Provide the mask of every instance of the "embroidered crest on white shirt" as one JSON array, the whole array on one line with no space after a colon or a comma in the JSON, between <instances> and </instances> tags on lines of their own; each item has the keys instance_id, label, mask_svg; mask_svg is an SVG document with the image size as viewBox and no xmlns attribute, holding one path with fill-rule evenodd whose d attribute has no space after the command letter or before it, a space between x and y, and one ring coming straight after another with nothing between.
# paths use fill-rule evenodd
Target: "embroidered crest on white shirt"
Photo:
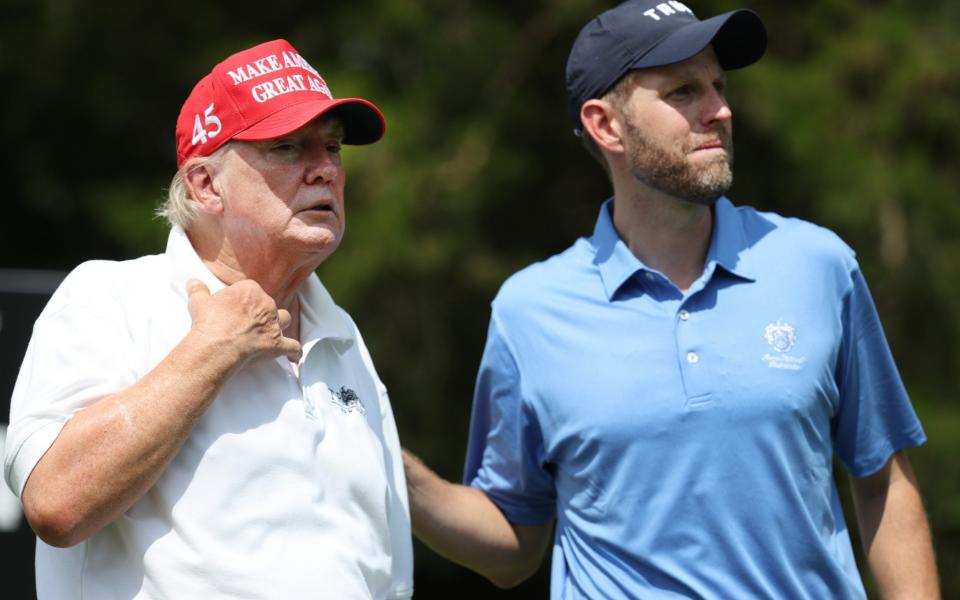
<instances>
[{"instance_id":1,"label":"embroidered crest on white shirt","mask_svg":"<svg viewBox=\"0 0 960 600\"><path fill-rule=\"evenodd\" d=\"M358 412L361 414L365 414L365 408L357 393L352 389L342 385L339 391L334 391L332 388L328 388L331 395L330 399L331 403L336 404L344 413Z\"/></svg>"}]
</instances>

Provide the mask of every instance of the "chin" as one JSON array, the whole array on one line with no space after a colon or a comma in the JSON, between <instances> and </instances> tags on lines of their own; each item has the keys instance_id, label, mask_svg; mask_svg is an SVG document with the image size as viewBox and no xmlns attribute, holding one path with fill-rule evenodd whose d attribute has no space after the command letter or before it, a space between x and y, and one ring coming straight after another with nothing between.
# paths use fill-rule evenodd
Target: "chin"
<instances>
[{"instance_id":1,"label":"chin","mask_svg":"<svg viewBox=\"0 0 960 600\"><path fill-rule=\"evenodd\" d=\"M341 240L340 236L330 237L325 239L311 245L315 252L326 256L334 252L339 247Z\"/></svg>"},{"instance_id":2,"label":"chin","mask_svg":"<svg viewBox=\"0 0 960 600\"><path fill-rule=\"evenodd\" d=\"M325 223L323 224L314 224L296 228L288 232L290 236L308 244L327 245L337 245L342 237L342 229L339 224Z\"/></svg>"},{"instance_id":3,"label":"chin","mask_svg":"<svg viewBox=\"0 0 960 600\"><path fill-rule=\"evenodd\" d=\"M319 256L326 256L336 250L341 240L339 233L327 229L319 230L314 230L291 232L283 237L282 247L292 255Z\"/></svg>"},{"instance_id":4,"label":"chin","mask_svg":"<svg viewBox=\"0 0 960 600\"><path fill-rule=\"evenodd\" d=\"M340 238L335 238L319 241L308 244L310 253L320 255L326 256L334 252L340 245Z\"/></svg>"}]
</instances>

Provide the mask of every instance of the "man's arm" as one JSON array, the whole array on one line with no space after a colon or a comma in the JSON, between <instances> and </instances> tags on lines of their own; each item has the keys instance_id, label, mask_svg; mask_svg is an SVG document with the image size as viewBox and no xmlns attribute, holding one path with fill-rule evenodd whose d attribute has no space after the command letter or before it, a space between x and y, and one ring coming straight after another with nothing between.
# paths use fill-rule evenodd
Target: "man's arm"
<instances>
[{"instance_id":1,"label":"man's arm","mask_svg":"<svg viewBox=\"0 0 960 600\"><path fill-rule=\"evenodd\" d=\"M884 600L899 599L940 599L938 580L930 533L916 481L907 456L900 450L879 472L864 478L851 478L853 494L862 541L869 565L881 596Z\"/></svg>"},{"instance_id":2,"label":"man's arm","mask_svg":"<svg viewBox=\"0 0 960 600\"><path fill-rule=\"evenodd\" d=\"M38 536L50 545L65 547L79 543L113 521L144 495L159 478L232 371L248 360L286 355L297 356L301 350L298 341L283 337L281 330L291 321L286 310L277 311L274 301L255 283L246 279L211 295L205 285L195 279L187 284L192 325L190 331L157 366L133 386L94 402L71 418L28 477L22 495L25 515Z\"/></svg>"},{"instance_id":3,"label":"man's arm","mask_svg":"<svg viewBox=\"0 0 960 600\"><path fill-rule=\"evenodd\" d=\"M513 587L532 575L540 565L549 545L552 523L529 525L511 524L484 492L476 488L452 483L441 478L414 456L404 449L403 456L409 495L413 530L419 539L440 555L479 573L501 588Z\"/></svg>"}]
</instances>

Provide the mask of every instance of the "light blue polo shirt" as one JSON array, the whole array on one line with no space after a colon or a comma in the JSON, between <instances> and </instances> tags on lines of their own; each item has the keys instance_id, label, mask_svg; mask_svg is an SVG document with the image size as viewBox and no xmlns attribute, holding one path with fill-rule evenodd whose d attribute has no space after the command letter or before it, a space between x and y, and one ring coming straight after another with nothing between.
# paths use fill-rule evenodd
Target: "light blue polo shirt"
<instances>
[{"instance_id":1,"label":"light blue polo shirt","mask_svg":"<svg viewBox=\"0 0 960 600\"><path fill-rule=\"evenodd\" d=\"M551 595L554 599L717 598L836 599L865 597L833 477L834 453L854 476L868 476L884 466L895 450L922 444L926 439L897 372L869 292L851 250L832 232L806 222L735 206L722 197L715 206L715 224L704 272L685 294L634 256L612 227L612 201L604 203L592 237L579 240L563 253L524 269L506 281L493 303L489 334L477 381L464 482L486 491L512 522L530 524L558 520L553 551Z\"/></svg>"}]
</instances>

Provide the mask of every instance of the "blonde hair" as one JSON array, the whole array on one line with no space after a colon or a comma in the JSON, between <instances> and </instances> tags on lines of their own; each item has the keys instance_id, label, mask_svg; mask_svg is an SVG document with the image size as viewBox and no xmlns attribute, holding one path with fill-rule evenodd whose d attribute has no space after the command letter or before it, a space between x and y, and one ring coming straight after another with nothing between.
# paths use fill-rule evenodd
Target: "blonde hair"
<instances>
[{"instance_id":1,"label":"blonde hair","mask_svg":"<svg viewBox=\"0 0 960 600\"><path fill-rule=\"evenodd\" d=\"M228 142L208 156L194 157L185 162L174 175L169 186L166 199L155 211L156 217L164 219L172 226L179 226L186 231L198 215L197 205L189 193L185 180L185 175L194 169L206 165L217 167L221 165L227 150L234 142Z\"/></svg>"}]
</instances>

